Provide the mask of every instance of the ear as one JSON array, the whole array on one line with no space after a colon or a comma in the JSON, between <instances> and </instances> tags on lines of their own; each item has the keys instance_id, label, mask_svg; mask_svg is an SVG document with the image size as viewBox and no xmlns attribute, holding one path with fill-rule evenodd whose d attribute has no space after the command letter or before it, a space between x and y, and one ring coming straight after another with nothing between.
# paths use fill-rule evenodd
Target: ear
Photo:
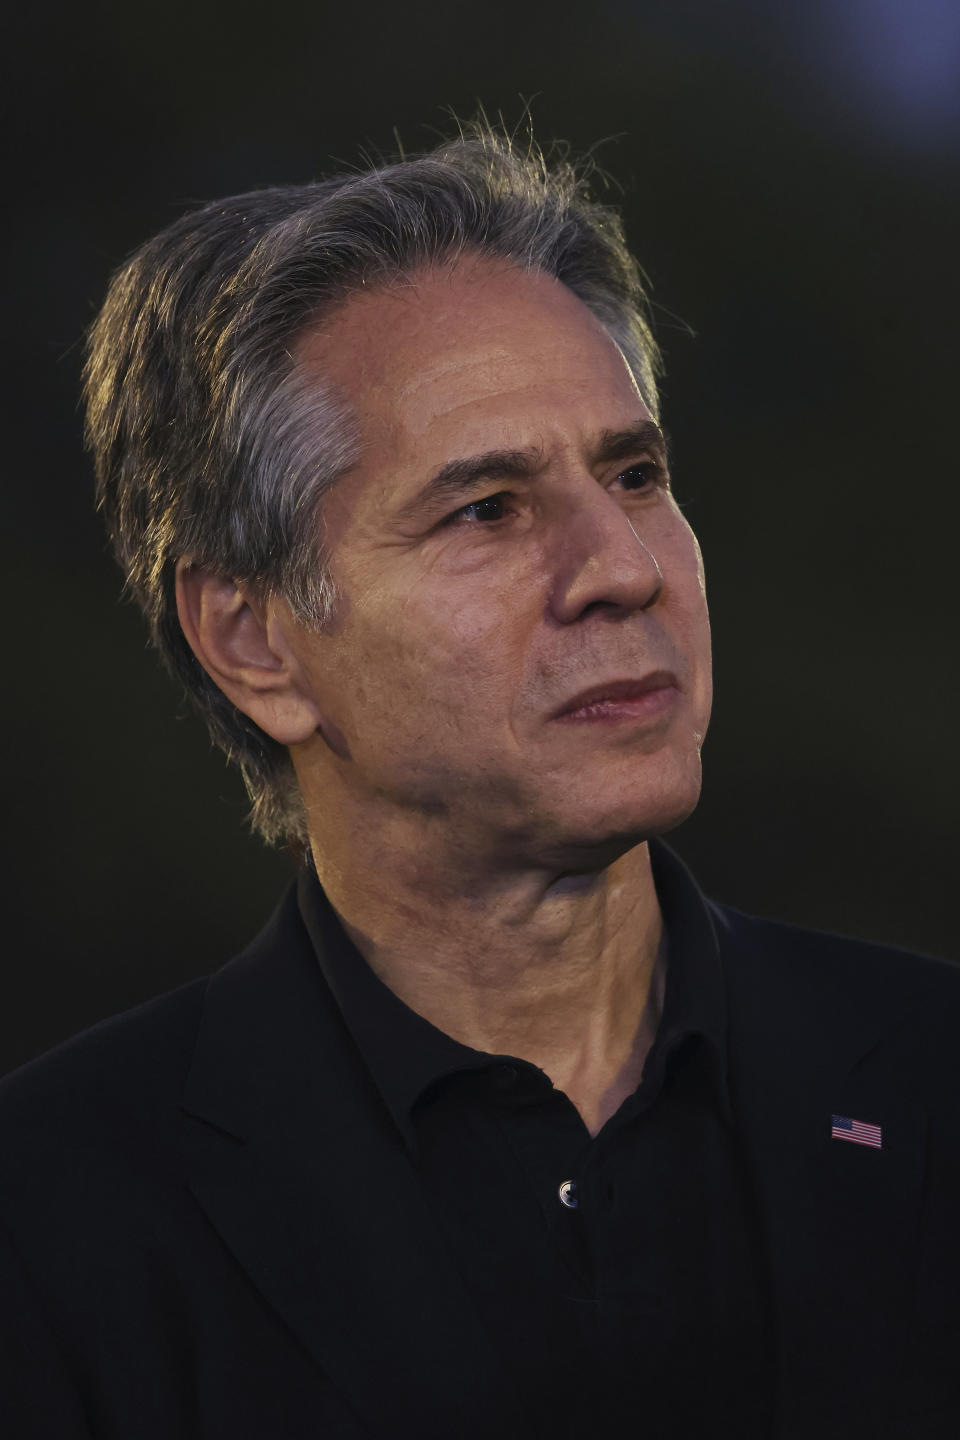
<instances>
[{"instance_id":1,"label":"ear","mask_svg":"<svg viewBox=\"0 0 960 1440\"><path fill-rule=\"evenodd\" d=\"M197 659L220 690L267 734L286 747L309 739L320 725L320 714L310 691L309 681L288 640L287 628L296 623L283 603L259 598L251 589L183 559L176 570L176 601L181 628Z\"/></svg>"}]
</instances>

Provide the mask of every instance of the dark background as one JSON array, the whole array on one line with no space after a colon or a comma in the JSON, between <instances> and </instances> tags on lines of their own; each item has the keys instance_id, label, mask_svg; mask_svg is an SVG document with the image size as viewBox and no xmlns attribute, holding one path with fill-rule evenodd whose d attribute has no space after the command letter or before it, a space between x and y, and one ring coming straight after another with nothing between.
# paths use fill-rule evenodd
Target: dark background
<instances>
[{"instance_id":1,"label":"dark background","mask_svg":"<svg viewBox=\"0 0 960 1440\"><path fill-rule=\"evenodd\" d=\"M668 367L664 415L673 439L677 487L706 553L717 653L717 704L702 809L673 838L709 893L759 913L957 956L954 821L957 261L960 254L960 12L951 0L811 0L786 5L704 0L601 0L566 11L555 3L303 6L105 0L92 6L35 5L19 23L11 82L8 247L4 605L7 934L0 995L0 1069L10 1067L87 1024L220 964L256 929L284 883L290 864L245 834L243 790L146 648L140 617L125 603L93 509L77 406L80 341L114 268L131 248L197 201L260 184L306 180L372 150L427 147L449 123L444 106L469 116L479 101L515 124L531 98L537 137L591 148L620 183L630 238L651 279Z\"/></svg>"}]
</instances>

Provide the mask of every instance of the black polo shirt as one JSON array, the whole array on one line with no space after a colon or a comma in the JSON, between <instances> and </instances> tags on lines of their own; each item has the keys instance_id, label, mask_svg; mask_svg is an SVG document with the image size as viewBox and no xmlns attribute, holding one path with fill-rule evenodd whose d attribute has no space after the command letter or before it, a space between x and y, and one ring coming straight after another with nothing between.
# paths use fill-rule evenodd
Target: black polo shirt
<instances>
[{"instance_id":1,"label":"black polo shirt","mask_svg":"<svg viewBox=\"0 0 960 1440\"><path fill-rule=\"evenodd\" d=\"M323 971L349 1030L406 1145L444 1238L521 1397L516 1436L599 1437L631 1429L654 1440L712 1434L748 1440L770 1434L772 1361L768 1298L752 1204L728 1093L723 976L709 913L692 878L666 846L653 844L654 875L667 935L662 1017L639 1086L592 1139L573 1104L536 1066L516 1057L478 1052L450 1038L404 1004L377 978L347 937L311 869L302 873L298 900Z\"/></svg>"}]
</instances>

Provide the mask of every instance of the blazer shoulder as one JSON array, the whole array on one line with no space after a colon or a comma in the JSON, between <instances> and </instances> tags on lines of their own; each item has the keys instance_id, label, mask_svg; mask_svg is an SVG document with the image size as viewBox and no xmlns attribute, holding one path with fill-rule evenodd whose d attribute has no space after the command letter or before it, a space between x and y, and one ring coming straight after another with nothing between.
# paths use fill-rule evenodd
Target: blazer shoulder
<instances>
[{"instance_id":1,"label":"blazer shoulder","mask_svg":"<svg viewBox=\"0 0 960 1440\"><path fill-rule=\"evenodd\" d=\"M296 922L295 887L291 886L259 933L236 955L216 970L90 1027L0 1079L0 1138L12 1127L44 1117L48 1124L56 1117L73 1124L83 1113L109 1115L116 1121L125 1112L134 1120L142 1118L145 1104L178 1102L191 1064L208 994L222 982L244 976L252 967L262 974L272 970L275 959L291 947L291 928Z\"/></svg>"},{"instance_id":2,"label":"blazer shoulder","mask_svg":"<svg viewBox=\"0 0 960 1440\"><path fill-rule=\"evenodd\" d=\"M784 998L785 1003L824 1006L910 1019L914 1027L932 1032L960 1023L960 963L895 947L749 915L711 900L710 909L729 986L737 993L756 992L759 1004L770 1002L771 993Z\"/></svg>"},{"instance_id":3,"label":"blazer shoulder","mask_svg":"<svg viewBox=\"0 0 960 1440\"><path fill-rule=\"evenodd\" d=\"M709 900L708 904L723 948L730 953L753 959L778 957L788 963L850 967L857 970L864 966L874 966L878 976L888 974L898 979L905 973L921 973L950 988L960 987L960 965L956 961L898 947L748 914L733 907Z\"/></svg>"},{"instance_id":4,"label":"blazer shoulder","mask_svg":"<svg viewBox=\"0 0 960 1440\"><path fill-rule=\"evenodd\" d=\"M111 1135L114 1145L122 1134L142 1134L151 1113L167 1108L183 1086L209 980L206 976L100 1022L0 1079L0 1141L8 1156L61 1144L70 1149L81 1135L85 1145L95 1145L98 1134Z\"/></svg>"}]
</instances>

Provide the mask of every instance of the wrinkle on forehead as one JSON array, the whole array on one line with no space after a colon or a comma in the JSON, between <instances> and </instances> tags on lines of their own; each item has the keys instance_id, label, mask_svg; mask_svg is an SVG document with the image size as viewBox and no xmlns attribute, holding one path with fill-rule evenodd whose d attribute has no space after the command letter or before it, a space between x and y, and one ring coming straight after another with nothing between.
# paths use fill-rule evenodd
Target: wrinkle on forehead
<instances>
[{"instance_id":1,"label":"wrinkle on forehead","mask_svg":"<svg viewBox=\"0 0 960 1440\"><path fill-rule=\"evenodd\" d=\"M469 356L482 339L486 363L500 363L517 355L517 313L527 308L542 327L548 314L551 327L569 329L568 342L572 350L582 346L585 324L627 366L621 352L596 315L560 281L537 270L526 270L510 262L469 255L444 268L435 267L411 274L401 289L393 281L356 294L301 336L296 348L297 359L306 368L392 389L398 400L416 392L425 379L440 379L446 374L485 360ZM402 358L413 365L410 373L400 380L396 365Z\"/></svg>"},{"instance_id":2,"label":"wrinkle on forehead","mask_svg":"<svg viewBox=\"0 0 960 1440\"><path fill-rule=\"evenodd\" d=\"M421 484L427 474L456 457L495 450L540 451L544 462L582 463L601 425L631 424L648 411L624 355L596 316L557 279L510 264L469 258L447 268L422 272L401 286L378 287L355 296L302 339L297 351L304 371L345 396L358 424L362 458L331 508L330 525L341 533L345 522L376 534L384 509ZM593 397L602 392L612 408L600 416Z\"/></svg>"}]
</instances>

